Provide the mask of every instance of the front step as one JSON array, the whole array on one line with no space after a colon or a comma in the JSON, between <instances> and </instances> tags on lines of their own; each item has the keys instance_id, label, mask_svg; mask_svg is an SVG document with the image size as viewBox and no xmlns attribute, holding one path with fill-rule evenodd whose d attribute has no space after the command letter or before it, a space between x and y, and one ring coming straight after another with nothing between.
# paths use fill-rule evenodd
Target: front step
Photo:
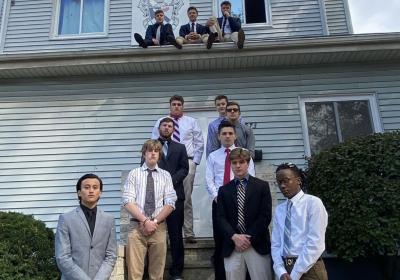
<instances>
[{"instance_id":1,"label":"front step","mask_svg":"<svg viewBox=\"0 0 400 280\"><path fill-rule=\"evenodd\" d=\"M185 262L183 276L185 280L214 280L214 272L213 267L211 261L211 257L214 251L214 240L211 238L196 238L197 243L193 244L184 243L185 251ZM164 279L168 279L168 269L170 262L170 255L168 250L165 275Z\"/></svg>"}]
</instances>

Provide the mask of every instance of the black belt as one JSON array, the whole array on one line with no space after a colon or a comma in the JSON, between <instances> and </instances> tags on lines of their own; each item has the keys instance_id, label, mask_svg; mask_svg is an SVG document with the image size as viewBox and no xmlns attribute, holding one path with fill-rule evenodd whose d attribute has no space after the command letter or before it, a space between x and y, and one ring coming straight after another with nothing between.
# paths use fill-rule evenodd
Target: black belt
<instances>
[{"instance_id":1,"label":"black belt","mask_svg":"<svg viewBox=\"0 0 400 280\"><path fill-rule=\"evenodd\" d=\"M282 257L283 262L284 260L284 265L287 266L294 266L295 263L298 257ZM322 261L322 259L320 256L317 261Z\"/></svg>"},{"instance_id":2,"label":"black belt","mask_svg":"<svg viewBox=\"0 0 400 280\"><path fill-rule=\"evenodd\" d=\"M193 157L188 157L188 159L193 160L195 158Z\"/></svg>"},{"instance_id":3,"label":"black belt","mask_svg":"<svg viewBox=\"0 0 400 280\"><path fill-rule=\"evenodd\" d=\"M134 218L130 218L130 221L137 222L137 223L141 223L138 219ZM159 221L158 220L158 224L162 224L164 221L161 222Z\"/></svg>"}]
</instances>

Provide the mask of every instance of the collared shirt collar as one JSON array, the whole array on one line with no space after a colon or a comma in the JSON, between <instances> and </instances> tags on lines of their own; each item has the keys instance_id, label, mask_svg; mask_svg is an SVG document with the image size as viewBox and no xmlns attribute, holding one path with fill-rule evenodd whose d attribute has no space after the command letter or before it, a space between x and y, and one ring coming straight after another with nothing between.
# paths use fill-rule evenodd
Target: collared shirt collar
<instances>
[{"instance_id":1,"label":"collared shirt collar","mask_svg":"<svg viewBox=\"0 0 400 280\"><path fill-rule=\"evenodd\" d=\"M192 25L192 21L189 21L189 25L191 26ZM196 27L197 24L197 21L194 22Z\"/></svg>"},{"instance_id":2,"label":"collared shirt collar","mask_svg":"<svg viewBox=\"0 0 400 280\"><path fill-rule=\"evenodd\" d=\"M303 197L304 193L301 189L297 194L290 199L293 204L297 204L295 203L297 202Z\"/></svg>"},{"instance_id":3,"label":"collared shirt collar","mask_svg":"<svg viewBox=\"0 0 400 280\"><path fill-rule=\"evenodd\" d=\"M233 144L233 145L228 148L231 150L231 151L236 148L235 144ZM227 148L221 145L221 148L225 150Z\"/></svg>"},{"instance_id":4,"label":"collared shirt collar","mask_svg":"<svg viewBox=\"0 0 400 280\"><path fill-rule=\"evenodd\" d=\"M141 167L142 170L145 171L148 169L149 169L146 163L145 161ZM156 169L157 173L159 168L157 163L156 166L155 165L154 169L155 171Z\"/></svg>"},{"instance_id":5,"label":"collared shirt collar","mask_svg":"<svg viewBox=\"0 0 400 280\"><path fill-rule=\"evenodd\" d=\"M245 179L245 187L246 187L249 180L249 176L250 176L248 172L245 177L242 179ZM239 180L236 176L234 179L235 181L236 186L239 182L240 180L240 178Z\"/></svg>"}]
</instances>

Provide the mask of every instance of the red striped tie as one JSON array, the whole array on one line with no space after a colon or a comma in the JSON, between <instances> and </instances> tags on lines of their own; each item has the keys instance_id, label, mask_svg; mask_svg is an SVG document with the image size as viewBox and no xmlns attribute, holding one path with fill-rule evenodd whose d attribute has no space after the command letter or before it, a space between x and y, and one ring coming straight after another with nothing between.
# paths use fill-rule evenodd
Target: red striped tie
<instances>
[{"instance_id":1,"label":"red striped tie","mask_svg":"<svg viewBox=\"0 0 400 280\"><path fill-rule=\"evenodd\" d=\"M224 173L224 178L223 183L224 185L230 182L231 164L229 159L230 149L226 148L228 149L225 149L226 156L225 160Z\"/></svg>"}]
</instances>

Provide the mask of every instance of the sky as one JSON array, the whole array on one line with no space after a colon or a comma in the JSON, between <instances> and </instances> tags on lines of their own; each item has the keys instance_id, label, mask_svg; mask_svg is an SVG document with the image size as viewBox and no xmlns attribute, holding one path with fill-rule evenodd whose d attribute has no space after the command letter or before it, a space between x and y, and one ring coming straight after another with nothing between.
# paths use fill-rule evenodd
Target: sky
<instances>
[{"instance_id":1,"label":"sky","mask_svg":"<svg viewBox=\"0 0 400 280\"><path fill-rule=\"evenodd\" d=\"M400 0L348 0L352 21L354 33L369 33L392 32L400 32Z\"/></svg>"}]
</instances>

